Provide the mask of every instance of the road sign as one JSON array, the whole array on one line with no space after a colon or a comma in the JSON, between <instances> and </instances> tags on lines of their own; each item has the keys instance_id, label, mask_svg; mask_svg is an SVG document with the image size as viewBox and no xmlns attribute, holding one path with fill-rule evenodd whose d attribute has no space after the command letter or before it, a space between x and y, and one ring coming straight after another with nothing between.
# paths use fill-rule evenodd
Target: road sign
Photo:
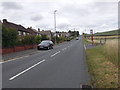
<instances>
[{"instance_id":1,"label":"road sign","mask_svg":"<svg viewBox=\"0 0 120 90\"><path fill-rule=\"evenodd\" d=\"M92 45L93 43L93 30L91 28L90 33L91 35L92 33L91 37Z\"/></svg>"},{"instance_id":2,"label":"road sign","mask_svg":"<svg viewBox=\"0 0 120 90\"><path fill-rule=\"evenodd\" d=\"M91 34L93 34L93 30L91 28L90 33Z\"/></svg>"}]
</instances>

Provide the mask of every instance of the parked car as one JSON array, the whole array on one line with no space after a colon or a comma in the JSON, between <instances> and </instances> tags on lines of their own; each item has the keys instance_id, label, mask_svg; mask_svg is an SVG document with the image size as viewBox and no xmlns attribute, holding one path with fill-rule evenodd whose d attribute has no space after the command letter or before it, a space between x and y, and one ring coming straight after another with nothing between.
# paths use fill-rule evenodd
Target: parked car
<instances>
[{"instance_id":1,"label":"parked car","mask_svg":"<svg viewBox=\"0 0 120 90\"><path fill-rule=\"evenodd\" d=\"M76 37L76 40L79 40L79 37Z\"/></svg>"},{"instance_id":2,"label":"parked car","mask_svg":"<svg viewBox=\"0 0 120 90\"><path fill-rule=\"evenodd\" d=\"M43 49L49 49L47 50L52 49L53 49L53 47L54 43L52 41L48 40L45 40L41 42L37 47L38 50Z\"/></svg>"},{"instance_id":3,"label":"parked car","mask_svg":"<svg viewBox=\"0 0 120 90\"><path fill-rule=\"evenodd\" d=\"M50 40L45 40L43 41L48 41L53 47L54 43Z\"/></svg>"}]
</instances>

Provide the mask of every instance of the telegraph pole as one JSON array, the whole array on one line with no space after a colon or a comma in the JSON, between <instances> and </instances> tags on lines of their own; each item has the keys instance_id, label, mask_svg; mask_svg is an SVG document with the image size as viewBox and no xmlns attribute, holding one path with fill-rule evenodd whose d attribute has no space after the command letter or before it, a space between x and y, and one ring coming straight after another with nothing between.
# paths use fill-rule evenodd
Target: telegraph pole
<instances>
[{"instance_id":1,"label":"telegraph pole","mask_svg":"<svg viewBox=\"0 0 120 90\"><path fill-rule=\"evenodd\" d=\"M54 24L55 36L55 45L56 43L56 14L57 10L55 10L54 13Z\"/></svg>"}]
</instances>

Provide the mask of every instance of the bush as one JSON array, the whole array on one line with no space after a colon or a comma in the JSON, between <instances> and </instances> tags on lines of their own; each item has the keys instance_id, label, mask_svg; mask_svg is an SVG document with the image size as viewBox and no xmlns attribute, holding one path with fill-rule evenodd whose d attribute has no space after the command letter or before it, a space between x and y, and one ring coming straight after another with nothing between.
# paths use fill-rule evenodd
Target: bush
<instances>
[{"instance_id":1,"label":"bush","mask_svg":"<svg viewBox=\"0 0 120 90\"><path fill-rule=\"evenodd\" d=\"M69 37L56 37L56 43L60 43L66 41L70 41L72 39ZM53 37L52 40L55 44L55 37Z\"/></svg>"},{"instance_id":2,"label":"bush","mask_svg":"<svg viewBox=\"0 0 120 90\"><path fill-rule=\"evenodd\" d=\"M36 34L35 39L36 44L39 44L41 41L41 36L37 35Z\"/></svg>"},{"instance_id":3,"label":"bush","mask_svg":"<svg viewBox=\"0 0 120 90\"><path fill-rule=\"evenodd\" d=\"M6 26L2 26L2 47L14 47L16 45L18 38L17 37L18 33L15 29L9 28L4 27Z\"/></svg>"},{"instance_id":4,"label":"bush","mask_svg":"<svg viewBox=\"0 0 120 90\"><path fill-rule=\"evenodd\" d=\"M48 38L47 35L41 35L41 41L46 40L50 39Z\"/></svg>"},{"instance_id":5,"label":"bush","mask_svg":"<svg viewBox=\"0 0 120 90\"><path fill-rule=\"evenodd\" d=\"M23 45L35 44L35 36L27 35L26 36L25 35L21 41Z\"/></svg>"}]
</instances>

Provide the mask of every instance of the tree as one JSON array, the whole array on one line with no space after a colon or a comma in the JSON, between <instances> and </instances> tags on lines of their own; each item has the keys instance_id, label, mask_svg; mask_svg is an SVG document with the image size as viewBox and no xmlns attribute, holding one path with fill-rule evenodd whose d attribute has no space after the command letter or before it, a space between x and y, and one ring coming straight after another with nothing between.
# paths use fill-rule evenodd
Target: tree
<instances>
[{"instance_id":1,"label":"tree","mask_svg":"<svg viewBox=\"0 0 120 90\"><path fill-rule=\"evenodd\" d=\"M79 36L79 31L77 31L77 36Z\"/></svg>"},{"instance_id":2,"label":"tree","mask_svg":"<svg viewBox=\"0 0 120 90\"><path fill-rule=\"evenodd\" d=\"M35 44L36 40L35 42L35 36L27 35L26 36L25 35L21 41L23 44L24 45Z\"/></svg>"},{"instance_id":3,"label":"tree","mask_svg":"<svg viewBox=\"0 0 120 90\"><path fill-rule=\"evenodd\" d=\"M47 35L41 35L41 40L48 40L48 39Z\"/></svg>"},{"instance_id":4,"label":"tree","mask_svg":"<svg viewBox=\"0 0 120 90\"><path fill-rule=\"evenodd\" d=\"M41 41L41 36L40 35L36 35L35 38L36 43L39 44Z\"/></svg>"},{"instance_id":5,"label":"tree","mask_svg":"<svg viewBox=\"0 0 120 90\"><path fill-rule=\"evenodd\" d=\"M6 26L2 26L2 46L5 47L14 47L16 44L18 39L17 34L18 36L18 32L14 29L5 27Z\"/></svg>"}]
</instances>

